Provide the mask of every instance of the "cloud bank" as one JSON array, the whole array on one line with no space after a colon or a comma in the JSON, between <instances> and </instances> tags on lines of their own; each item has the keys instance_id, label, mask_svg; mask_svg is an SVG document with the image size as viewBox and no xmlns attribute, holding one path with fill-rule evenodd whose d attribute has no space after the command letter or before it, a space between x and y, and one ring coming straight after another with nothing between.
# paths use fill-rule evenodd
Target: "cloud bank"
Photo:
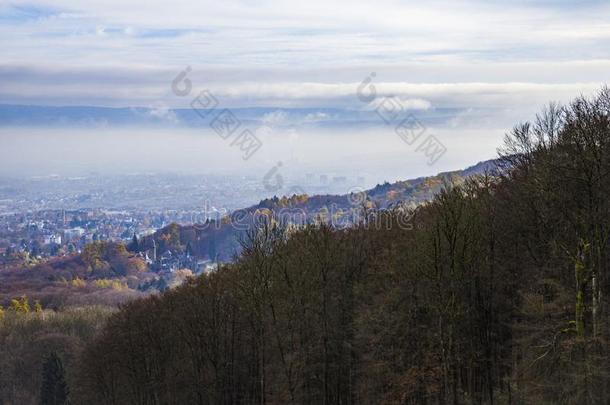
<instances>
[{"instance_id":1,"label":"cloud bank","mask_svg":"<svg viewBox=\"0 0 610 405\"><path fill-rule=\"evenodd\" d=\"M180 108L180 100L173 100L168 84L185 65L193 66L193 80L198 87L211 89L229 105L240 106L272 105L277 106L354 106L354 88L366 75L376 71L379 93L400 97L421 107L432 106L499 103L560 99L600 87L610 76L610 4L602 1L567 2L563 1L441 1L423 2L386 0L374 1L260 1L219 2L186 0L118 1L35 0L27 3L8 1L0 2L0 44L3 56L0 66L0 102L57 105L151 106L161 103Z\"/></svg>"}]
</instances>

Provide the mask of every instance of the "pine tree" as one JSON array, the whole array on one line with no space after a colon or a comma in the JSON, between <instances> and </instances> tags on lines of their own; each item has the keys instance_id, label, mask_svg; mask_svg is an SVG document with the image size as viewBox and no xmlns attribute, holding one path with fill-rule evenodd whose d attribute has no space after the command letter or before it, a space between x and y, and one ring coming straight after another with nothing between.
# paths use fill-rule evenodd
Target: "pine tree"
<instances>
[{"instance_id":1,"label":"pine tree","mask_svg":"<svg viewBox=\"0 0 610 405\"><path fill-rule=\"evenodd\" d=\"M53 351L43 364L42 377L42 383L40 399L40 405L62 405L68 403L68 394L69 392L67 384L65 380L65 373L62 362L58 355Z\"/></svg>"}]
</instances>

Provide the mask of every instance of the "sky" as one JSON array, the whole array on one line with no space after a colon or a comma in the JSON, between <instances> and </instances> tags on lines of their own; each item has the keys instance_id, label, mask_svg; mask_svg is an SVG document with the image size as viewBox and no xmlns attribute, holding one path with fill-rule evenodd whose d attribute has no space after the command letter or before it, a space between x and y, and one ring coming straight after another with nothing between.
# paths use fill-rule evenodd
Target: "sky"
<instances>
[{"instance_id":1,"label":"sky","mask_svg":"<svg viewBox=\"0 0 610 405\"><path fill-rule=\"evenodd\" d=\"M378 98L394 97L409 110L427 112L445 108L456 109L456 115L436 132L446 134L446 142L458 145L439 169L493 156L494 148L512 123L528 120L548 101L566 102L579 94L590 95L610 80L610 3L606 1L452 1L336 0L281 1L133 0L62 0L0 1L0 104L65 106L147 107L171 120L170 108L188 108L191 100L200 90L210 90L224 107L339 108L358 111L376 108L374 103L363 102L356 92L363 81L370 78ZM193 90L189 97L177 96L172 90L173 79L188 67ZM472 120L477 111L487 109L495 111L484 120ZM14 135L4 130L0 135L5 143ZM490 138L481 142L481 132L488 131ZM470 152L460 152L459 145L466 143ZM433 170L422 166L415 173Z\"/></svg>"},{"instance_id":2,"label":"sky","mask_svg":"<svg viewBox=\"0 0 610 405\"><path fill-rule=\"evenodd\" d=\"M522 99L540 102L594 90L608 79L610 64L610 3L603 1L387 1L263 1L55 0L26 2L0 1L0 99L1 103L56 105L146 106L159 102L178 107L182 101L172 95L168 84L185 66L191 66L196 87L212 89L229 104L243 106L357 105L353 88L373 71L383 93L424 100L432 105L499 105Z\"/></svg>"}]
</instances>

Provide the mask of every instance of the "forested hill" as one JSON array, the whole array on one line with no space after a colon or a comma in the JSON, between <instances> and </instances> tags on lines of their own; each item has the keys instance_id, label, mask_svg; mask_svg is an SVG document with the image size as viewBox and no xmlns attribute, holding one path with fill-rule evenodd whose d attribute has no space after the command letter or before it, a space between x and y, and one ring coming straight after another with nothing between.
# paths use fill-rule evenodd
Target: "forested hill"
<instances>
[{"instance_id":1,"label":"forested hill","mask_svg":"<svg viewBox=\"0 0 610 405\"><path fill-rule=\"evenodd\" d=\"M596 99L579 98L567 107L550 106L532 123L520 124L508 135L501 154L511 169L497 177L477 177L440 191L432 200L411 210L377 210L372 218L382 217L389 226L370 226L368 220L342 230L320 223L292 230L268 221L249 233L240 258L168 292L128 303L112 317L67 373L78 403L103 404L608 404L610 393L610 90L604 89ZM414 227L401 226L406 215Z\"/></svg>"},{"instance_id":2,"label":"forested hill","mask_svg":"<svg viewBox=\"0 0 610 405\"><path fill-rule=\"evenodd\" d=\"M479 163L466 169L446 172L433 176L389 183L380 184L369 190L364 190L342 195L298 195L269 198L261 201L256 205L239 210L217 221L187 226L172 224L162 229L143 241L142 248L149 250L153 248L152 238L154 237L159 252L183 252L188 248L192 254L198 257L211 260L230 261L241 252L240 240L244 237L247 230L252 228L257 221L257 216L261 215L274 216L282 221L299 225L310 223L326 222L338 227L348 227L361 218L363 209L384 210L399 206L413 208L432 199L446 186L463 184L469 177L486 174L493 176L500 174L507 162L494 159Z\"/></svg>"}]
</instances>

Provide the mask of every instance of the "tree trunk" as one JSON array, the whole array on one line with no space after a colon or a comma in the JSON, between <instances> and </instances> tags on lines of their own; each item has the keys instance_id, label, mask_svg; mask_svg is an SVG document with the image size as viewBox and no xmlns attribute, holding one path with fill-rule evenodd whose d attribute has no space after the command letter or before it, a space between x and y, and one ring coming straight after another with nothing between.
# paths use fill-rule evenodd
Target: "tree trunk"
<instances>
[{"instance_id":1,"label":"tree trunk","mask_svg":"<svg viewBox=\"0 0 610 405\"><path fill-rule=\"evenodd\" d=\"M577 336L584 339L585 331L584 315L585 309L584 299L585 285L585 248L582 244L578 249L575 262L575 273L576 291L575 314L575 327Z\"/></svg>"}]
</instances>

